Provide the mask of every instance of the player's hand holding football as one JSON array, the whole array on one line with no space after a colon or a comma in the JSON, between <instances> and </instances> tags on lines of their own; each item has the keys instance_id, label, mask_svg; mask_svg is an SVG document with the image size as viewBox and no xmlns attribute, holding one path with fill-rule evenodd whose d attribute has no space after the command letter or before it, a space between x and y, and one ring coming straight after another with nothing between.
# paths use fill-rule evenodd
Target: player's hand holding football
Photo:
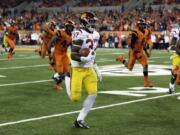
<instances>
[{"instance_id":1,"label":"player's hand holding football","mask_svg":"<svg viewBox=\"0 0 180 135\"><path fill-rule=\"evenodd\" d=\"M81 56L80 58L82 62L88 62L94 59L95 57L93 50L90 50L90 51L87 57L85 57Z\"/></svg>"}]
</instances>

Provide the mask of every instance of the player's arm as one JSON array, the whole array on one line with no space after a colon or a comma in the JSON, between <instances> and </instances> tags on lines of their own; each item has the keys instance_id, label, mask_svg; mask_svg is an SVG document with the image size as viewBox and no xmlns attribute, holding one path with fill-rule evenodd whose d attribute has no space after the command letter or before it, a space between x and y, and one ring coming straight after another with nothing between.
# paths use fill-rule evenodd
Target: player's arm
<instances>
[{"instance_id":1,"label":"player's arm","mask_svg":"<svg viewBox=\"0 0 180 135\"><path fill-rule=\"evenodd\" d=\"M130 46L134 51L135 47L135 44L138 38L137 36L137 32L133 31L131 34L131 39Z\"/></svg>"},{"instance_id":2,"label":"player's arm","mask_svg":"<svg viewBox=\"0 0 180 135\"><path fill-rule=\"evenodd\" d=\"M73 60L81 62L81 56L79 54L79 50L80 50L83 43L83 40L79 39L78 40L74 40L72 41L72 45L71 58Z\"/></svg>"},{"instance_id":3,"label":"player's arm","mask_svg":"<svg viewBox=\"0 0 180 135\"><path fill-rule=\"evenodd\" d=\"M51 39L48 44L48 53L50 54L51 53L51 49L55 46L55 43L59 38L57 34L55 34Z\"/></svg>"},{"instance_id":4,"label":"player's arm","mask_svg":"<svg viewBox=\"0 0 180 135\"><path fill-rule=\"evenodd\" d=\"M151 54L153 48L153 44L151 38L151 32L152 31L148 30L148 34L146 42L146 44L145 48L143 48L148 58L149 56L150 58ZM149 46L149 49L147 51L147 46Z\"/></svg>"},{"instance_id":5,"label":"player's arm","mask_svg":"<svg viewBox=\"0 0 180 135\"><path fill-rule=\"evenodd\" d=\"M43 35L47 35L48 33L48 26L46 25L44 25L41 30L41 31Z\"/></svg>"}]
</instances>

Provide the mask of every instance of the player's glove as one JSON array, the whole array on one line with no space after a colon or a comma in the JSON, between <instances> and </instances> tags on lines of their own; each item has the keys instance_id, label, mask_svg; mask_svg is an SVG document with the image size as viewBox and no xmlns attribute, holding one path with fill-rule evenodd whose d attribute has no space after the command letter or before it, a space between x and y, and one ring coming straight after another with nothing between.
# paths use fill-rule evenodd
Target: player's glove
<instances>
[{"instance_id":1,"label":"player's glove","mask_svg":"<svg viewBox=\"0 0 180 135\"><path fill-rule=\"evenodd\" d=\"M98 66L96 65L98 64L94 64L94 66L93 66L95 70L97 75L100 82L102 81L102 75L100 70Z\"/></svg>"},{"instance_id":2,"label":"player's glove","mask_svg":"<svg viewBox=\"0 0 180 135\"><path fill-rule=\"evenodd\" d=\"M90 61L96 58L95 57L93 50L92 50L88 53L90 54L86 57L82 57L84 56L80 57L81 62L85 62L85 63Z\"/></svg>"}]
</instances>

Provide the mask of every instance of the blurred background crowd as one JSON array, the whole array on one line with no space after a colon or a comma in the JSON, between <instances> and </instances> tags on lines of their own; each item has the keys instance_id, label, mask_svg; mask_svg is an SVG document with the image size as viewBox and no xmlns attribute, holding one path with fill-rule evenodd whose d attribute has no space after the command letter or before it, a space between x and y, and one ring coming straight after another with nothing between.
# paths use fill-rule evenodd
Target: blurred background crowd
<instances>
[{"instance_id":1,"label":"blurred background crowd","mask_svg":"<svg viewBox=\"0 0 180 135\"><path fill-rule=\"evenodd\" d=\"M156 49L165 48L170 41L168 34L174 26L179 28L180 18L180 10L179 6L180 4L180 0L153 0L150 2L147 1L133 0L136 3L142 2L141 3L140 7L139 4L130 5L129 3L133 4L132 0L74 0L37 0L2 0L1 8L0 13L0 24L2 27L3 22L7 22L11 19L15 20L17 26L19 31L26 31L19 35L19 44L32 44L31 40L35 35L34 31L40 31L43 24L51 20L56 21L58 28L62 28L65 21L69 19L73 20L78 23L78 18L81 11L73 11L72 7L79 8L94 7L98 7L100 8L107 7L103 10L95 10L93 11L99 19L97 23L97 30L101 32L100 47L119 47L119 43L121 47L125 47L127 38L125 34L118 35L122 30L124 34L125 33L135 28L136 22L139 18L145 18L148 22L150 20L152 31L159 32L154 34L152 38L154 43L159 44ZM32 6L22 9L24 8L14 8L25 3ZM132 5L136 7L131 10ZM166 44L165 46L161 43ZM61 8L63 10L58 10Z\"/></svg>"}]
</instances>

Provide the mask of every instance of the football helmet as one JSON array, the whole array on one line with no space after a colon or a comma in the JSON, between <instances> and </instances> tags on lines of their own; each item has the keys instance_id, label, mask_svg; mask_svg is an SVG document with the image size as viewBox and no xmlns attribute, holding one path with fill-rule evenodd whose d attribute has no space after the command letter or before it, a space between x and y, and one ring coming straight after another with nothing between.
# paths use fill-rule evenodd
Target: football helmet
<instances>
[{"instance_id":1,"label":"football helmet","mask_svg":"<svg viewBox=\"0 0 180 135\"><path fill-rule=\"evenodd\" d=\"M145 28L147 28L147 25L145 20L141 18L137 21L137 27L142 31L144 31Z\"/></svg>"},{"instance_id":2,"label":"football helmet","mask_svg":"<svg viewBox=\"0 0 180 135\"><path fill-rule=\"evenodd\" d=\"M94 14L91 12L85 12L81 14L80 19L80 23L82 27L83 27L90 32L94 32L95 28L95 24L98 19L95 15L96 14Z\"/></svg>"},{"instance_id":3,"label":"football helmet","mask_svg":"<svg viewBox=\"0 0 180 135\"><path fill-rule=\"evenodd\" d=\"M75 27L75 22L71 20L68 20L65 24L65 30L68 34L72 35L71 34Z\"/></svg>"},{"instance_id":4,"label":"football helmet","mask_svg":"<svg viewBox=\"0 0 180 135\"><path fill-rule=\"evenodd\" d=\"M56 27L56 22L54 21L50 21L50 23L49 24L52 29L55 29Z\"/></svg>"}]
</instances>

